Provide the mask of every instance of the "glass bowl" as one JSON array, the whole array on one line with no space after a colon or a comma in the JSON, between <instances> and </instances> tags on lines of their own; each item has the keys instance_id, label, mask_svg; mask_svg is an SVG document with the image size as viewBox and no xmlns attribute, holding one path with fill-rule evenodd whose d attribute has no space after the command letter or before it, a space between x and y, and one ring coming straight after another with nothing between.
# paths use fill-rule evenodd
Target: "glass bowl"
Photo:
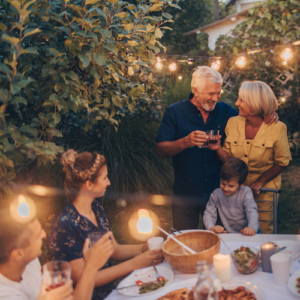
<instances>
[{"instance_id":1,"label":"glass bowl","mask_svg":"<svg viewBox=\"0 0 300 300\"><path fill-rule=\"evenodd\" d=\"M241 248L237 249L230 253L235 267L240 273L245 274L250 274L254 272L257 268L259 263L259 251L257 248L253 248L245 247L241 246Z\"/></svg>"}]
</instances>

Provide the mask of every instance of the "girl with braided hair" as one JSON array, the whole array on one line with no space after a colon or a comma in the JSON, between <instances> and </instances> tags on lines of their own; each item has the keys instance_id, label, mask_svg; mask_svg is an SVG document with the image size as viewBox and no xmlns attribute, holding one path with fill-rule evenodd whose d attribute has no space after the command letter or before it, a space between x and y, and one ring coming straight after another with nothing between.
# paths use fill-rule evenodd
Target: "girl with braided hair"
<instances>
[{"instance_id":1,"label":"girl with braided hair","mask_svg":"<svg viewBox=\"0 0 300 300\"><path fill-rule=\"evenodd\" d=\"M48 241L49 247L56 260L65 260L70 262L72 267L72 279L76 284L81 275L85 265L82 248L88 234L92 232L107 232L112 230L103 208L95 199L104 195L107 187L111 184L108 178L107 167L105 157L99 154L87 152L79 153L73 150L68 150L62 154L61 161L65 175L65 179L64 183L66 194L69 202L59 215L54 219ZM114 287L113 281L137 269L144 268L152 265L153 262L158 263L162 261L162 254L161 250L148 251L147 245L118 245L112 234L113 252L110 258L114 260L125 261L113 267L108 259L104 267L97 272L95 282L95 287L92 299L97 300L103 299L111 292Z\"/></svg>"}]
</instances>

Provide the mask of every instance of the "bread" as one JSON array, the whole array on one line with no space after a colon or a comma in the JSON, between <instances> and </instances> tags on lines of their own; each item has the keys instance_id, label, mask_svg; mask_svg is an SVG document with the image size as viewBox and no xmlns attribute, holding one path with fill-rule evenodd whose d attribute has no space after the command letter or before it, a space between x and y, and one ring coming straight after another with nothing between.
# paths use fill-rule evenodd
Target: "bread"
<instances>
[{"instance_id":1,"label":"bread","mask_svg":"<svg viewBox=\"0 0 300 300\"><path fill-rule=\"evenodd\" d=\"M188 300L188 298L189 292L187 288L182 288L184 289L180 289L170 292L167 294L157 299L158 300Z\"/></svg>"}]
</instances>

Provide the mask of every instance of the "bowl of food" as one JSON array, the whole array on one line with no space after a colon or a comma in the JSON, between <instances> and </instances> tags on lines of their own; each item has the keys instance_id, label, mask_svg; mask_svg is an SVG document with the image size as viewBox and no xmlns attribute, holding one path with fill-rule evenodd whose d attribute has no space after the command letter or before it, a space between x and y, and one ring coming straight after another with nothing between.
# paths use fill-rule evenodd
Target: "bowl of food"
<instances>
[{"instance_id":1,"label":"bowl of food","mask_svg":"<svg viewBox=\"0 0 300 300\"><path fill-rule=\"evenodd\" d=\"M175 269L183 273L197 273L196 266L197 261L201 260L205 260L209 266L213 261L213 256L219 252L220 246L220 237L216 234L210 231L202 230L198 230L196 231L187 232L176 235L176 239L177 239L196 252L196 254L191 254L184 250L181 245L180 245L170 238L165 241L162 248L163 254L166 261Z\"/></svg>"},{"instance_id":2,"label":"bowl of food","mask_svg":"<svg viewBox=\"0 0 300 300\"><path fill-rule=\"evenodd\" d=\"M255 248L251 248L242 246L238 249L234 250L231 254L233 261L234 265L239 272L243 274L250 274L254 272L257 269L259 261L259 250Z\"/></svg>"}]
</instances>

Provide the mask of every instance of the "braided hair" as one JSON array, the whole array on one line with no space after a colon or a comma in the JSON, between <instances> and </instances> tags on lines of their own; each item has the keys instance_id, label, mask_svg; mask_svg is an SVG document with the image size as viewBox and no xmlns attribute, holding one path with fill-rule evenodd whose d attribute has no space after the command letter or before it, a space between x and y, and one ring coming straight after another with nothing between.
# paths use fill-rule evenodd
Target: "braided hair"
<instances>
[{"instance_id":1,"label":"braided hair","mask_svg":"<svg viewBox=\"0 0 300 300\"><path fill-rule=\"evenodd\" d=\"M88 180L94 183L98 176L100 170L106 163L105 157L97 153L93 153L87 152L78 153L72 149L71 149L64 152L61 157L61 162L63 166L63 171L65 174L65 179L64 184L66 192L66 196L71 203L75 200L79 193L81 186Z\"/></svg>"}]
</instances>

